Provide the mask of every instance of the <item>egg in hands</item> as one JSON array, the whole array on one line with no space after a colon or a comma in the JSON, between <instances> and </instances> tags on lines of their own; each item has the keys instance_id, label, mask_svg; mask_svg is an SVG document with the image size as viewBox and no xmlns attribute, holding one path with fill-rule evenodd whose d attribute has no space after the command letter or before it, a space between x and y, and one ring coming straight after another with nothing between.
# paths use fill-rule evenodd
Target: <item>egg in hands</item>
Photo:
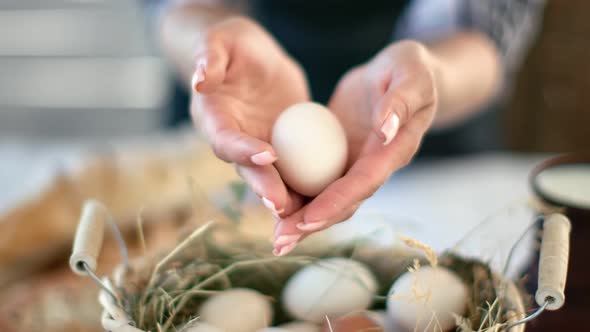
<instances>
[{"instance_id":1,"label":"egg in hands","mask_svg":"<svg viewBox=\"0 0 590 332\"><path fill-rule=\"evenodd\" d=\"M277 155L278 159L275 164L284 182L293 190L305 196L312 197L316 196L320 193L329 185L342 176L346 169L348 154L346 134L337 117L327 108L317 103L305 102L292 105L281 113L274 124L272 132L271 143Z\"/></svg>"}]
</instances>

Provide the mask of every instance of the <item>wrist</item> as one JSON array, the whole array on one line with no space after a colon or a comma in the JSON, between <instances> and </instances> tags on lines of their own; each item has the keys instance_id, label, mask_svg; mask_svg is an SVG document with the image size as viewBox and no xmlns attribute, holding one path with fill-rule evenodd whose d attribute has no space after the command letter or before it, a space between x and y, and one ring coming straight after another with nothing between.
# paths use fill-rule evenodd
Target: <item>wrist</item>
<instances>
[{"instance_id":1,"label":"wrist","mask_svg":"<svg viewBox=\"0 0 590 332\"><path fill-rule=\"evenodd\" d=\"M438 110L433 126L442 128L458 124L467 119L477 112L496 95L501 81L501 70L502 66L495 48L483 34L476 32L460 32L448 38L440 40L428 46L432 55L433 66L436 73L436 82L439 104Z\"/></svg>"}]
</instances>

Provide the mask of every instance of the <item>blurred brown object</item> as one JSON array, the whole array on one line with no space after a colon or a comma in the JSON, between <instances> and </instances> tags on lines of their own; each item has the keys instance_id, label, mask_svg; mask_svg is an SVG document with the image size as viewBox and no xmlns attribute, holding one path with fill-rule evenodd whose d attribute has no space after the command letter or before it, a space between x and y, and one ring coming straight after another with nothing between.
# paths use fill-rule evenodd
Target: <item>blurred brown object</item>
<instances>
[{"instance_id":1,"label":"blurred brown object","mask_svg":"<svg viewBox=\"0 0 590 332\"><path fill-rule=\"evenodd\" d=\"M50 273L45 273L37 278L15 284L3 291L0 295L0 330L4 332L18 332L41 331L53 332L62 331L77 331L100 332L100 316L101 308L96 299L98 295L98 290L91 280L76 276L64 267Z\"/></svg>"},{"instance_id":2,"label":"blurred brown object","mask_svg":"<svg viewBox=\"0 0 590 332\"><path fill-rule=\"evenodd\" d=\"M515 93L503 118L507 147L518 151L563 152L585 150L590 149L590 93L585 90L590 84L590 1L548 1L541 33L518 77Z\"/></svg>"},{"instance_id":3,"label":"blurred brown object","mask_svg":"<svg viewBox=\"0 0 590 332\"><path fill-rule=\"evenodd\" d=\"M218 160L204 142L178 142L163 149L155 144L141 147L131 146L115 149L108 153L95 154L85 162L79 170L58 174L51 186L37 196L17 207L0 217L0 288L13 281L65 257L71 245L83 200L90 198L98 199L107 206L123 231L133 227L137 216L141 212L155 219L160 215L191 207L195 190L210 194L224 190L229 182L238 178L230 165Z\"/></svg>"},{"instance_id":4,"label":"blurred brown object","mask_svg":"<svg viewBox=\"0 0 590 332\"><path fill-rule=\"evenodd\" d=\"M56 332L68 331L75 332L100 332L104 331L100 324L100 315L102 311L97 299L99 288L91 278L78 276L71 271L66 258L62 264L53 269L13 284L0 293L0 332L28 332L33 331ZM165 216L160 214L156 217L145 214L143 231L146 248L144 248L135 229L128 230L124 235L132 263L136 260L142 261L147 257L152 257L155 253L167 252L176 245L183 235L188 234L208 220L213 220L223 223L231 222L211 201L205 199L196 201L190 212L179 209ZM245 205L239 227L244 233L259 236L271 235L273 226L272 218L268 210L259 203ZM121 263L120 250L113 236L105 233L105 241L99 258L97 276L110 276L115 268Z\"/></svg>"},{"instance_id":5,"label":"blurred brown object","mask_svg":"<svg viewBox=\"0 0 590 332\"><path fill-rule=\"evenodd\" d=\"M97 300L99 288L92 279L79 276L72 273L66 259L64 262L55 268L25 279L11 285L0 293L0 331L6 332L55 331L101 332L100 319L101 308ZM145 240L150 253L174 244L181 233L201 222L195 218L191 218L189 213L173 213L166 217L160 216L158 222L148 222L144 228ZM122 262L119 248L113 236L106 234L105 241L100 257L97 272L98 276L108 276L116 266ZM143 247L135 233L131 231L124 235L131 258L141 257L144 252ZM145 219L151 219L150 215Z\"/></svg>"}]
</instances>

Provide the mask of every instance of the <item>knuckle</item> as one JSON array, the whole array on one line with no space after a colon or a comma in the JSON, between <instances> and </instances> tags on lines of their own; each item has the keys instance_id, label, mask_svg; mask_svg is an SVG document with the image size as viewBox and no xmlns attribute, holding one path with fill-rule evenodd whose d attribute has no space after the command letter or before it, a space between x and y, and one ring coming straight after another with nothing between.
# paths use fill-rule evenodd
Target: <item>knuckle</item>
<instances>
[{"instance_id":1,"label":"knuckle","mask_svg":"<svg viewBox=\"0 0 590 332\"><path fill-rule=\"evenodd\" d=\"M409 102L405 97L398 93L396 93L396 98L399 104L399 107L396 107L396 113L400 119L401 123L405 123L409 118L411 114L411 110L413 109Z\"/></svg>"},{"instance_id":2,"label":"knuckle","mask_svg":"<svg viewBox=\"0 0 590 332\"><path fill-rule=\"evenodd\" d=\"M219 158L223 160L225 160L225 154L222 146L219 142L219 139L213 138L212 138L211 147L213 151L214 154Z\"/></svg>"},{"instance_id":3,"label":"knuckle","mask_svg":"<svg viewBox=\"0 0 590 332\"><path fill-rule=\"evenodd\" d=\"M403 50L409 54L412 54L416 56L421 59L424 56L428 53L426 46L422 43L416 40L411 39L407 39L399 42L398 44Z\"/></svg>"},{"instance_id":4,"label":"knuckle","mask_svg":"<svg viewBox=\"0 0 590 332\"><path fill-rule=\"evenodd\" d=\"M228 137L222 129L221 131L216 131L212 133L211 137L209 137L211 144L212 149L215 155L219 158L225 161L230 161L228 157L227 150L227 146L231 146L231 142L228 142Z\"/></svg>"}]
</instances>

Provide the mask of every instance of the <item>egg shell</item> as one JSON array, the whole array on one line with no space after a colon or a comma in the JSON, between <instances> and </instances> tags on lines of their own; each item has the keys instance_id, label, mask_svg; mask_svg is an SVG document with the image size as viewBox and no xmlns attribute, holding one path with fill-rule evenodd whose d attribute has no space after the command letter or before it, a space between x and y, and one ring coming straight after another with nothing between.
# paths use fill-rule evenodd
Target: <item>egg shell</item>
<instances>
[{"instance_id":1,"label":"egg shell","mask_svg":"<svg viewBox=\"0 0 590 332\"><path fill-rule=\"evenodd\" d=\"M412 331L416 330L421 331L447 331L455 327L455 320L452 313L462 315L466 309L468 297L468 288L455 273L443 267L436 267L424 266L413 272L406 272L395 281L390 290L387 303L387 309L393 321L407 330ZM429 324L434 313L441 328L434 324Z\"/></svg>"},{"instance_id":2,"label":"egg shell","mask_svg":"<svg viewBox=\"0 0 590 332\"><path fill-rule=\"evenodd\" d=\"M318 332L320 331L320 327L316 324L308 322L302 321L293 321L295 322L291 322L277 326L290 332Z\"/></svg>"},{"instance_id":3,"label":"egg shell","mask_svg":"<svg viewBox=\"0 0 590 332\"><path fill-rule=\"evenodd\" d=\"M202 321L217 327L226 332L253 332L271 325L273 310L270 301L263 295L253 290L244 288L235 288L226 290L218 294L212 296L203 303L199 310L199 316Z\"/></svg>"},{"instance_id":4,"label":"egg shell","mask_svg":"<svg viewBox=\"0 0 590 332\"><path fill-rule=\"evenodd\" d=\"M328 258L313 263L296 272L288 281L283 291L282 298L283 305L287 312L297 319L318 323L322 323L326 316L331 317L338 317L348 313L367 309L370 305L377 289L377 282L371 271L363 264L354 260L343 258Z\"/></svg>"},{"instance_id":5,"label":"egg shell","mask_svg":"<svg viewBox=\"0 0 590 332\"><path fill-rule=\"evenodd\" d=\"M353 314L345 315L336 319L331 319L329 324L326 322L322 325L321 332L373 332L384 331L382 326L376 322L365 313L359 313Z\"/></svg>"},{"instance_id":6,"label":"egg shell","mask_svg":"<svg viewBox=\"0 0 590 332\"><path fill-rule=\"evenodd\" d=\"M319 104L310 102L306 102L290 106L279 115L273 127L271 143L277 155L278 159L275 164L282 178L289 187L301 194L308 196L315 196L343 174L347 161L347 141L345 132L338 119L330 110Z\"/></svg>"},{"instance_id":7,"label":"egg shell","mask_svg":"<svg viewBox=\"0 0 590 332\"><path fill-rule=\"evenodd\" d=\"M182 331L189 332L224 332L223 330L210 324L202 322L196 322L192 324L191 323L190 327L182 329Z\"/></svg>"}]
</instances>

